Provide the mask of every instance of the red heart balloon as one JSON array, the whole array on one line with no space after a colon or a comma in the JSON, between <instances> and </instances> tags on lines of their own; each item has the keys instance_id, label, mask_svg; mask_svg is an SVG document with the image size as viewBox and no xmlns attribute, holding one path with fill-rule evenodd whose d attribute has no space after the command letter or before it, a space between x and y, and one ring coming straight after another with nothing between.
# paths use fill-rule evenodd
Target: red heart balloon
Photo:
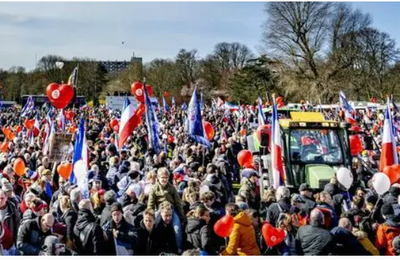
<instances>
[{"instance_id":1,"label":"red heart balloon","mask_svg":"<svg viewBox=\"0 0 400 260\"><path fill-rule=\"evenodd\" d=\"M64 108L69 104L72 99L74 95L74 90L72 86L65 84L60 85L56 83L51 83L51 84L47 86L46 94L53 106L59 109L63 109Z\"/></svg>"},{"instance_id":2,"label":"red heart balloon","mask_svg":"<svg viewBox=\"0 0 400 260\"><path fill-rule=\"evenodd\" d=\"M240 166L244 166L246 164L252 164L253 162L253 157L251 151L247 150L243 150L239 152L237 156L238 162Z\"/></svg>"},{"instance_id":3,"label":"red heart balloon","mask_svg":"<svg viewBox=\"0 0 400 260\"><path fill-rule=\"evenodd\" d=\"M206 133L207 139L210 141L214 138L215 132L213 127L212 124L206 121L204 121L203 124L204 129Z\"/></svg>"},{"instance_id":4,"label":"red heart balloon","mask_svg":"<svg viewBox=\"0 0 400 260\"><path fill-rule=\"evenodd\" d=\"M74 112L72 111L66 111L65 114L65 119L69 121L73 120L74 114Z\"/></svg>"},{"instance_id":5,"label":"red heart balloon","mask_svg":"<svg viewBox=\"0 0 400 260\"><path fill-rule=\"evenodd\" d=\"M27 129L32 129L33 125L34 127L35 119L31 119L31 120L26 119L24 123L24 125L25 125Z\"/></svg>"},{"instance_id":6,"label":"red heart balloon","mask_svg":"<svg viewBox=\"0 0 400 260\"><path fill-rule=\"evenodd\" d=\"M139 102L144 103L144 99L143 84L139 82L134 82L131 87L131 92L134 97L135 95L135 97ZM150 98L153 94L152 88L150 85L146 85L146 88L149 96Z\"/></svg>"},{"instance_id":7,"label":"red heart balloon","mask_svg":"<svg viewBox=\"0 0 400 260\"><path fill-rule=\"evenodd\" d=\"M214 226L214 231L218 236L223 237L228 237L231 233L233 228L234 222L234 218L228 214L217 221Z\"/></svg>"},{"instance_id":8,"label":"red heart balloon","mask_svg":"<svg viewBox=\"0 0 400 260\"><path fill-rule=\"evenodd\" d=\"M281 243L284 239L286 235L284 230L279 228L274 228L271 224L267 223L265 223L262 228L262 234L267 246L270 247L272 247Z\"/></svg>"}]
</instances>

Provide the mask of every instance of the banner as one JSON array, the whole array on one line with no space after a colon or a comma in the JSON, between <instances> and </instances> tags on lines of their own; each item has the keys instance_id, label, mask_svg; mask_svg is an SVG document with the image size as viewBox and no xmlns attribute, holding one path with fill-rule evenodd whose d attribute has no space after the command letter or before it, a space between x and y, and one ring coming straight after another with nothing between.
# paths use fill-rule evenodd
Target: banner
<instances>
[{"instance_id":1,"label":"banner","mask_svg":"<svg viewBox=\"0 0 400 260\"><path fill-rule=\"evenodd\" d=\"M54 133L53 137L50 141L50 151L49 158L50 162L58 162L63 161L67 159L69 149L72 138L72 134L58 133Z\"/></svg>"}]
</instances>

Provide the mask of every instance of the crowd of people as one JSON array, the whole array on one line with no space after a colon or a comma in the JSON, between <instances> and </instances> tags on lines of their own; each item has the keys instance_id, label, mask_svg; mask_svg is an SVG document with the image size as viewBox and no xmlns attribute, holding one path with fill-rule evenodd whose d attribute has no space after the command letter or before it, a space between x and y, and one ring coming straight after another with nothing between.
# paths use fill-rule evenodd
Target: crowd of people
<instances>
[{"instance_id":1,"label":"crowd of people","mask_svg":"<svg viewBox=\"0 0 400 260\"><path fill-rule=\"evenodd\" d=\"M366 188L358 187L346 197L336 178L332 178L322 191L315 193L306 182L292 192L285 186L260 190L260 177L258 171L246 169L246 175L238 164L237 156L240 151L247 148L246 134L251 134L251 123L257 119L257 113L246 108L243 117L239 118L223 109L218 110L205 106L203 110L203 119L211 123L215 131L210 150L190 139L185 130L185 111L178 107L167 113L158 111L163 151L157 155L149 146L146 124L138 126L120 149L115 145L116 132L109 126L111 120L118 116L118 112L101 107L80 111L67 126L77 126L80 115L84 117L89 159L88 177L90 197L84 198L78 186L61 177L57 171L60 162L50 162L48 155L43 153L43 138L44 124L41 125L41 133L32 141L17 108L3 109L0 114L0 124L3 128L21 126L20 131L0 154L0 255L348 255L400 255L400 184L393 184L388 193L380 198L371 185ZM265 221L285 232L285 239L280 243L272 247L267 246L262 230ZM214 230L215 223L226 215L233 216L234 224L229 237L219 237ZM19 177L15 172L12 163L20 157L26 164L25 174ZM43 124L47 109L37 110ZM67 161L72 162L73 151L68 155Z\"/></svg>"}]
</instances>

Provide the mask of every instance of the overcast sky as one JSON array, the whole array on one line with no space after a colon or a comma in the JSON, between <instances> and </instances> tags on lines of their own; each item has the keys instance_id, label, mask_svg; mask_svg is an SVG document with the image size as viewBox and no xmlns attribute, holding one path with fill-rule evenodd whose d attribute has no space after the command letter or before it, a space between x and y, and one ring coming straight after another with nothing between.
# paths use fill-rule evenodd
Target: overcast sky
<instances>
[{"instance_id":1,"label":"overcast sky","mask_svg":"<svg viewBox=\"0 0 400 260\"><path fill-rule=\"evenodd\" d=\"M263 11L264 3L260 2L226 2L214 3L210 2L190 3L181 2L169 3L143 3L139 2L125 3L93 3L73 2L11 3L0 2L0 68L7 69L14 65L24 66L29 70L34 68L36 59L48 54L56 54L69 59L73 57L85 57L101 60L129 60L133 52L138 56L143 58L145 62L157 58L173 58L178 52L180 48L197 49L201 58L212 51L215 44L223 41L230 42L239 42L247 45L257 54L257 47L260 43L261 35L261 26L266 17ZM356 2L355 6L363 11L371 13L376 27L387 32L400 44L400 32L398 28L400 23L400 3L368 3Z\"/></svg>"}]
</instances>

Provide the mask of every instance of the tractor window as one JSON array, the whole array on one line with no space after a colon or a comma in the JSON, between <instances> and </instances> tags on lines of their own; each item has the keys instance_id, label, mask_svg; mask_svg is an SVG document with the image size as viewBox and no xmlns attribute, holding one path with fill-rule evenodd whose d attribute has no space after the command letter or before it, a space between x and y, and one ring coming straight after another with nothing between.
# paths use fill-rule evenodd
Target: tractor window
<instances>
[{"instance_id":1,"label":"tractor window","mask_svg":"<svg viewBox=\"0 0 400 260\"><path fill-rule=\"evenodd\" d=\"M293 163L335 163L343 163L343 156L339 138L338 139L337 131L333 130L321 129L293 129L290 133L290 149L291 159Z\"/></svg>"}]
</instances>

